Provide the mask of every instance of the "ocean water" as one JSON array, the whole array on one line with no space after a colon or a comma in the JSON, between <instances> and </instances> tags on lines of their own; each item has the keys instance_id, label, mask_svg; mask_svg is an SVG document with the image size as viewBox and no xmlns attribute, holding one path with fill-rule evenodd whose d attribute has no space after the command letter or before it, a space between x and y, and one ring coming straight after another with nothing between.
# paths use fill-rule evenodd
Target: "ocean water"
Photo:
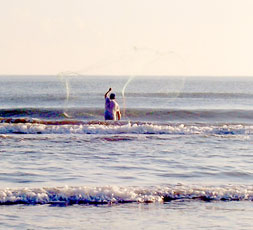
<instances>
[{"instance_id":1,"label":"ocean water","mask_svg":"<svg viewBox=\"0 0 253 230\"><path fill-rule=\"evenodd\" d=\"M139 77L81 76L72 74L67 76L0 76L0 229L130 229L210 229L252 229L253 199L253 149L253 78L237 77ZM104 94L110 86L114 91L123 115L122 120L116 122L104 121Z\"/></svg>"}]
</instances>

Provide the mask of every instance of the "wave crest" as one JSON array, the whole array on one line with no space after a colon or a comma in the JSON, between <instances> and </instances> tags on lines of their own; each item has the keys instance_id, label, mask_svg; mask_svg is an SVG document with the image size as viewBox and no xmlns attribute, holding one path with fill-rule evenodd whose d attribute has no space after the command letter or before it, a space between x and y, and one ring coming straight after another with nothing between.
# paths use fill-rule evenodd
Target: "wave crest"
<instances>
[{"instance_id":1,"label":"wave crest","mask_svg":"<svg viewBox=\"0 0 253 230\"><path fill-rule=\"evenodd\" d=\"M252 110L228 109L201 109L203 110L195 109L171 109L141 108L127 108L124 115L123 119L132 121L171 122L197 122L201 123L220 122L239 122L252 123L253 112ZM63 120L67 118L70 118L74 120L91 121L104 119L104 109L100 108L72 108L65 111L63 107L58 109L54 108L18 108L16 109L0 109L0 116L2 119L23 118L31 118L53 120L58 119Z\"/></svg>"},{"instance_id":2,"label":"wave crest","mask_svg":"<svg viewBox=\"0 0 253 230\"><path fill-rule=\"evenodd\" d=\"M252 135L253 131L253 125L233 124L171 124L148 122L134 122L122 121L118 122L92 121L86 122L75 120L59 120L61 121L53 120L50 121L46 120L24 119L2 119L0 125L0 134L157 134L180 135Z\"/></svg>"},{"instance_id":3,"label":"wave crest","mask_svg":"<svg viewBox=\"0 0 253 230\"><path fill-rule=\"evenodd\" d=\"M122 203L136 202L143 203L164 202L168 202L174 200L192 200L217 201L253 201L253 187L241 185L239 186L224 186L220 187L206 186L187 186L179 184L179 185L160 186L143 188L139 187L122 187L114 186L92 187L88 187L84 186L80 187L67 187L40 188L4 189L0 190L0 205L25 204L99 204Z\"/></svg>"}]
</instances>

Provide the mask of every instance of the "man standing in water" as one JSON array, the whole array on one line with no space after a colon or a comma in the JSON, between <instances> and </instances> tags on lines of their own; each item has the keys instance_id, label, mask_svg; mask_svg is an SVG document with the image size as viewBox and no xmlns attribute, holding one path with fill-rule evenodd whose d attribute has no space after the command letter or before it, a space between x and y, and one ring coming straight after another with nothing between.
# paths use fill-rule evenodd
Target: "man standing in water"
<instances>
[{"instance_id":1,"label":"man standing in water","mask_svg":"<svg viewBox=\"0 0 253 230\"><path fill-rule=\"evenodd\" d=\"M110 87L109 89L105 94L105 112L104 114L105 120L120 120L121 118L121 114L119 106L115 99L115 94L113 93L110 94L110 97L108 97L109 91L110 93L112 89Z\"/></svg>"}]
</instances>

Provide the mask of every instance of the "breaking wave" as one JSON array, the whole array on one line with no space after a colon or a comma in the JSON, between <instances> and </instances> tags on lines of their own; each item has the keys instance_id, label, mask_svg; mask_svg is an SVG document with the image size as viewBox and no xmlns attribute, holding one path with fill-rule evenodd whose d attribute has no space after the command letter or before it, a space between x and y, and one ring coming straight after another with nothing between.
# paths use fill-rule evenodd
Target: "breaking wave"
<instances>
[{"instance_id":1,"label":"breaking wave","mask_svg":"<svg viewBox=\"0 0 253 230\"><path fill-rule=\"evenodd\" d=\"M215 201L253 201L253 186L244 185L236 186L224 186L220 187L210 186L192 186L179 184L177 185L159 186L151 187L126 187L112 186L90 187L85 186L79 187L71 187L67 186L63 187L41 188L30 188L10 189L8 188L0 190L0 205L29 204L33 205L38 204L64 204L68 205L73 204L102 204L125 203L136 203L169 202L173 200L192 200Z\"/></svg>"},{"instance_id":2,"label":"breaking wave","mask_svg":"<svg viewBox=\"0 0 253 230\"><path fill-rule=\"evenodd\" d=\"M0 128L0 134L160 134L183 135L253 135L253 125L235 124L197 124L169 123L139 122L122 121L118 122L110 121L87 121L89 122L74 120L40 120L28 118L29 119L21 118L10 118L6 119L1 119Z\"/></svg>"},{"instance_id":3,"label":"breaking wave","mask_svg":"<svg viewBox=\"0 0 253 230\"><path fill-rule=\"evenodd\" d=\"M203 110L195 109L167 109L127 108L122 120L139 121L178 122L200 122L204 123L217 122L230 122L228 123L237 122L252 123L253 110L230 109L201 109ZM103 120L104 109L100 108L70 108L66 110L63 108L18 108L14 109L0 109L0 117L5 118L25 118L29 117L32 118L52 120L69 118L73 120L81 120L86 121Z\"/></svg>"}]
</instances>

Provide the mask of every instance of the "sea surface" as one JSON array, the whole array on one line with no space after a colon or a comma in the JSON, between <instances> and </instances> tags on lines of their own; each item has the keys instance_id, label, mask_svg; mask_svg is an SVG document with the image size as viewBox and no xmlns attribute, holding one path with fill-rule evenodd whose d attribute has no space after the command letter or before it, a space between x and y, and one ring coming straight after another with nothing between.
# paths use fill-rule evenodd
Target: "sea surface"
<instances>
[{"instance_id":1,"label":"sea surface","mask_svg":"<svg viewBox=\"0 0 253 230\"><path fill-rule=\"evenodd\" d=\"M74 73L55 76L0 76L0 229L123 229L212 229L249 230L253 229L253 147L253 77L192 77L82 76ZM104 94L111 86L116 95L116 99L121 107L122 121L104 121Z\"/></svg>"}]
</instances>

